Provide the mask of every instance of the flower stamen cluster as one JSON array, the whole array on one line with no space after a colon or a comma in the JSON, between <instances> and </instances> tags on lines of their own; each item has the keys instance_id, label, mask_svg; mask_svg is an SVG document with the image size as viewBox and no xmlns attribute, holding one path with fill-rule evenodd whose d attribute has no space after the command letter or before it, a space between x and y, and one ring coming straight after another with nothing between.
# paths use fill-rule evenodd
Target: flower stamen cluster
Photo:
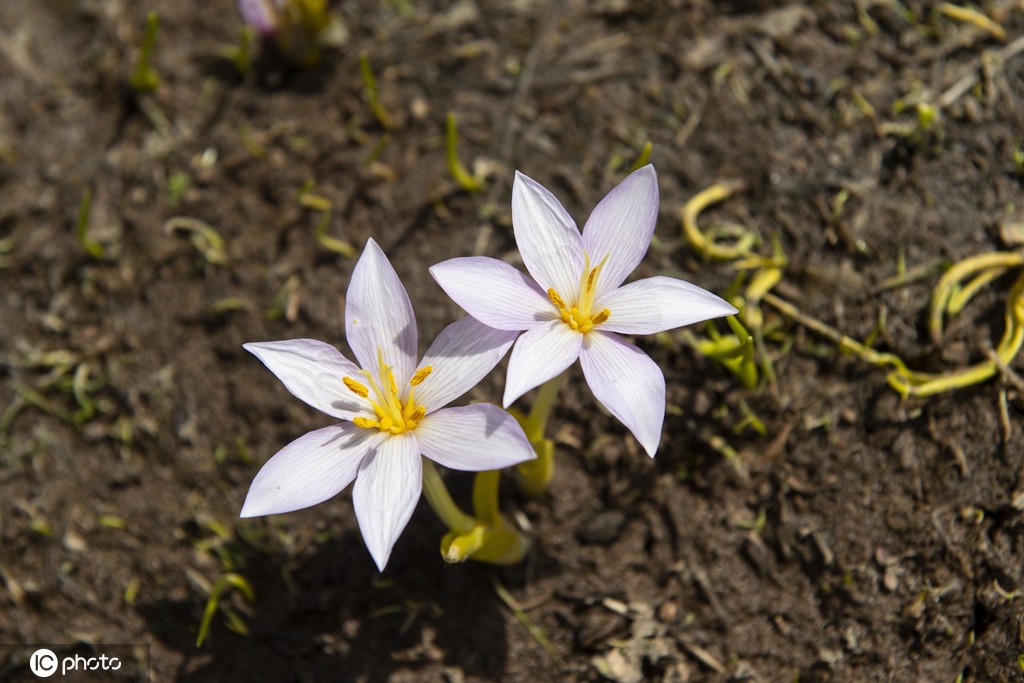
<instances>
[{"instance_id":1,"label":"flower stamen cluster","mask_svg":"<svg viewBox=\"0 0 1024 683\"><path fill-rule=\"evenodd\" d=\"M360 371L369 384L369 388L349 376L343 377L343 382L348 389L360 397L368 400L377 418L355 417L352 422L358 427L366 429L374 428L394 435L413 430L426 413L425 407L415 403L414 390L432 371L432 366L426 366L417 370L409 382L408 393L404 400L400 396L391 367L383 362L383 354L379 352L378 357L381 377L389 390L383 391L369 370ZM369 397L372 388L373 398Z\"/></svg>"},{"instance_id":2,"label":"flower stamen cluster","mask_svg":"<svg viewBox=\"0 0 1024 683\"><path fill-rule=\"evenodd\" d=\"M590 268L589 254L584 251L585 264L580 278L577 305L567 306L554 287L547 289L548 297L557 308L563 322L575 331L585 334L598 325L608 320L611 314L609 308L604 308L592 315L597 280L600 273L608 259L609 255L605 256L597 266Z\"/></svg>"}]
</instances>

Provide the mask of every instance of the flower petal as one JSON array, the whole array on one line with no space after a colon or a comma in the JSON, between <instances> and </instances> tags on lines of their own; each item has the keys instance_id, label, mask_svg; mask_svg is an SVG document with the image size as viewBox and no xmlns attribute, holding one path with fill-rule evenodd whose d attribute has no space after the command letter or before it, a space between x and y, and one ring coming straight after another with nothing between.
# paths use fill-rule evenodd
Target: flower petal
<instances>
[{"instance_id":1,"label":"flower petal","mask_svg":"<svg viewBox=\"0 0 1024 683\"><path fill-rule=\"evenodd\" d=\"M343 382L343 376L354 376L360 369L332 346L320 341L308 339L294 339L279 341L247 343L242 346L265 364L267 368L283 382L288 391L311 406L333 417L348 420L367 411L369 407L366 401L347 390Z\"/></svg>"},{"instance_id":2,"label":"flower petal","mask_svg":"<svg viewBox=\"0 0 1024 683\"><path fill-rule=\"evenodd\" d=\"M582 247L589 256L592 267L597 265L607 254L607 260L597 280L595 297L599 299L601 295L619 286L641 261L649 248L656 223L659 205L659 194L656 173L653 166L649 164L630 175L608 193L595 208L585 224L582 239Z\"/></svg>"},{"instance_id":3,"label":"flower petal","mask_svg":"<svg viewBox=\"0 0 1024 683\"><path fill-rule=\"evenodd\" d=\"M726 301L712 293L684 280L660 276L656 276L629 283L611 292L597 301L595 309L607 308L610 312L609 318L599 329L617 332L635 334L651 334L714 318L736 314L737 310Z\"/></svg>"},{"instance_id":4,"label":"flower petal","mask_svg":"<svg viewBox=\"0 0 1024 683\"><path fill-rule=\"evenodd\" d=\"M663 373L654 361L639 349L613 333L592 332L585 337L580 358L584 375L596 398L631 431L650 456L654 457L659 444L665 411L665 382Z\"/></svg>"},{"instance_id":5,"label":"flower petal","mask_svg":"<svg viewBox=\"0 0 1024 683\"><path fill-rule=\"evenodd\" d=\"M429 268L432 276L450 297L473 317L494 328L506 330L523 330L532 328L541 322L556 317L556 309L544 291L534 282L514 267L502 261L487 257L462 257L450 259Z\"/></svg>"},{"instance_id":6,"label":"flower petal","mask_svg":"<svg viewBox=\"0 0 1024 683\"><path fill-rule=\"evenodd\" d=\"M579 231L574 222L558 200L540 184L517 171L515 177L512 194L512 216L515 238L526 268L544 292L553 287L564 298L577 292L584 262Z\"/></svg>"},{"instance_id":7,"label":"flower petal","mask_svg":"<svg viewBox=\"0 0 1024 683\"><path fill-rule=\"evenodd\" d=\"M345 320L347 340L362 369L373 371L376 376L379 371L378 350L383 354L384 362L391 367L400 386L407 382L415 366L417 354L417 328L413 310L408 296L394 269L375 241L370 238L353 271L346 297Z\"/></svg>"},{"instance_id":8,"label":"flower petal","mask_svg":"<svg viewBox=\"0 0 1024 683\"><path fill-rule=\"evenodd\" d=\"M438 336L428 349L419 367L431 366L432 371L414 390L416 403L423 406L428 414L456 399L474 386L495 367L512 345L519 332L494 329L471 317L466 317L447 326Z\"/></svg>"},{"instance_id":9,"label":"flower petal","mask_svg":"<svg viewBox=\"0 0 1024 683\"><path fill-rule=\"evenodd\" d=\"M503 402L506 408L527 391L558 375L571 365L579 357L584 335L574 331L560 320L554 320L526 332L519 337L510 356Z\"/></svg>"},{"instance_id":10,"label":"flower petal","mask_svg":"<svg viewBox=\"0 0 1024 683\"><path fill-rule=\"evenodd\" d=\"M351 424L340 424L309 432L286 446L265 463L252 482L240 514L243 518L288 512L312 506L331 498L345 488L355 478L364 459L379 439L377 431L361 429Z\"/></svg>"},{"instance_id":11,"label":"flower petal","mask_svg":"<svg viewBox=\"0 0 1024 683\"><path fill-rule=\"evenodd\" d=\"M245 23L254 28L261 34L267 36L274 34L278 28L278 14L271 0L238 0L238 7Z\"/></svg>"},{"instance_id":12,"label":"flower petal","mask_svg":"<svg viewBox=\"0 0 1024 683\"><path fill-rule=\"evenodd\" d=\"M365 543L379 570L383 571L394 545L414 511L422 490L422 463L415 438L411 433L384 437L375 452L365 459L353 489L353 502L358 523Z\"/></svg>"},{"instance_id":13,"label":"flower petal","mask_svg":"<svg viewBox=\"0 0 1024 683\"><path fill-rule=\"evenodd\" d=\"M492 404L477 404L466 406L443 409L425 417L416 428L415 433L422 454L451 469L475 472L505 468L535 458L535 453L520 425L509 413Z\"/></svg>"}]
</instances>

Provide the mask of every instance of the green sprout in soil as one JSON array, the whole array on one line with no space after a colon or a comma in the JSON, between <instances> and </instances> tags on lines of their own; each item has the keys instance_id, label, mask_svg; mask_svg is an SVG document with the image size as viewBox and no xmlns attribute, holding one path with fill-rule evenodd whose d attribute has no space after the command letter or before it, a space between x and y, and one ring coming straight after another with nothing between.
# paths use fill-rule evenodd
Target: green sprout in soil
<instances>
[{"instance_id":1,"label":"green sprout in soil","mask_svg":"<svg viewBox=\"0 0 1024 683\"><path fill-rule=\"evenodd\" d=\"M632 172L648 164L653 150L653 142L647 141L628 169L628 172ZM613 173L620 169L627 159L623 153L616 152L610 158L606 166L607 172Z\"/></svg>"},{"instance_id":2,"label":"green sprout in soil","mask_svg":"<svg viewBox=\"0 0 1024 683\"><path fill-rule=\"evenodd\" d=\"M129 79L129 85L136 93L145 94L155 91L159 85L160 79L150 64L155 47L159 26L159 18L156 12L148 12L146 28L137 64L135 69Z\"/></svg>"},{"instance_id":3,"label":"green sprout in soil","mask_svg":"<svg viewBox=\"0 0 1024 683\"><path fill-rule=\"evenodd\" d=\"M699 193L686 203L682 210L683 235L689 244L701 258L711 261L731 261L751 257L761 242L760 236L755 232L740 226L731 225L714 227L704 233L697 225L697 217L708 207L724 200L743 189L743 184L738 182L728 182L715 184Z\"/></svg>"},{"instance_id":4,"label":"green sprout in soil","mask_svg":"<svg viewBox=\"0 0 1024 683\"><path fill-rule=\"evenodd\" d=\"M977 293L1011 271L1021 271L1008 293L1005 308L1005 327L1003 335L988 359L966 368L935 373L914 371L896 354L874 350L869 344L880 328L865 342L858 341L821 321L813 318L771 291L783 278L785 262L778 245L772 257L757 256L752 250L759 242L757 235L741 226L732 227L726 233L715 231L702 232L697 225L697 217L706 206L728 197L739 186L719 184L699 193L683 208L683 234L697 253L707 259L730 261L736 269L752 269L754 274L743 295L733 294L729 298L737 307L742 325L728 318L733 334L725 337L712 329L706 339L693 338L697 350L724 365L750 387L755 383L754 362L749 351L749 337L757 341L754 355L769 361L763 341L767 336L759 303L763 302L784 316L832 342L841 352L853 355L866 362L889 369L887 384L903 397L927 397L976 385L988 380L1010 365L1024 343L1024 256L1017 252L995 252L968 257L952 265L934 287L929 307L928 326L932 341L937 344L941 341L944 317L957 315ZM878 290L889 289L926 276L934 270L931 265L908 272L901 260L898 276L882 283ZM836 198L835 211L841 211L843 198ZM932 125L926 115L923 125Z\"/></svg>"},{"instance_id":5,"label":"green sprout in soil","mask_svg":"<svg viewBox=\"0 0 1024 683\"><path fill-rule=\"evenodd\" d=\"M453 112L448 112L446 120L446 158L449 171L455 181L467 192L481 192L484 188L483 178L469 172L458 157L458 134L455 116Z\"/></svg>"},{"instance_id":6,"label":"green sprout in soil","mask_svg":"<svg viewBox=\"0 0 1024 683\"><path fill-rule=\"evenodd\" d=\"M227 589L232 588L240 592L247 601L251 602L255 600L255 592L249 582L240 574L233 572L228 572L221 575L210 589L208 598L198 632L196 642L196 648L201 647L207 636L214 616L219 609L223 614L228 628L233 631L242 635L249 635L249 630L245 623L238 614L227 605L221 602L222 595Z\"/></svg>"},{"instance_id":7,"label":"green sprout in soil","mask_svg":"<svg viewBox=\"0 0 1024 683\"><path fill-rule=\"evenodd\" d=\"M238 44L232 45L227 45L222 49L221 53L225 58L231 62L239 74L244 77L249 75L252 71L253 51L253 47L256 37L256 33L251 26L246 25L240 31Z\"/></svg>"},{"instance_id":8,"label":"green sprout in soil","mask_svg":"<svg viewBox=\"0 0 1024 683\"><path fill-rule=\"evenodd\" d=\"M910 148L935 153L939 152L944 136L940 109L937 105L926 102L918 102L913 107L915 118L913 122L885 122L878 125L877 129L880 134L893 136L902 139ZM902 100L897 100L892 107L894 114L901 114L909 105Z\"/></svg>"},{"instance_id":9,"label":"green sprout in soil","mask_svg":"<svg viewBox=\"0 0 1024 683\"><path fill-rule=\"evenodd\" d=\"M977 9L971 7L956 5L949 3L941 3L935 8L936 12L948 18L958 22L967 23L987 32L1000 41L1005 41L1006 33L1001 25Z\"/></svg>"},{"instance_id":10,"label":"green sprout in soil","mask_svg":"<svg viewBox=\"0 0 1024 683\"><path fill-rule=\"evenodd\" d=\"M10 267L11 259L10 255L14 248L15 241L13 235L0 239L0 268Z\"/></svg>"},{"instance_id":11,"label":"green sprout in soil","mask_svg":"<svg viewBox=\"0 0 1024 683\"><path fill-rule=\"evenodd\" d=\"M364 166L370 167L374 167L380 160L391 141L391 136L385 133L377 141L363 159Z\"/></svg>"},{"instance_id":12,"label":"green sprout in soil","mask_svg":"<svg viewBox=\"0 0 1024 683\"><path fill-rule=\"evenodd\" d=\"M498 597L512 613L515 617L527 630L531 636L559 667L563 666L564 662L543 629L530 619L524 607L518 603L504 585L496 576L491 576L492 583Z\"/></svg>"},{"instance_id":13,"label":"green sprout in soil","mask_svg":"<svg viewBox=\"0 0 1024 683\"><path fill-rule=\"evenodd\" d=\"M643 147L640 153L629 168L629 172L636 171L650 163L650 160L653 148L653 144L651 141L647 141Z\"/></svg>"},{"instance_id":14,"label":"green sprout in soil","mask_svg":"<svg viewBox=\"0 0 1024 683\"><path fill-rule=\"evenodd\" d=\"M225 250L226 244L223 238L217 230L208 224L196 218L183 216L169 218L164 225L165 230L169 235L179 231L189 234L192 245L204 258L210 265L224 265L228 261Z\"/></svg>"},{"instance_id":15,"label":"green sprout in soil","mask_svg":"<svg viewBox=\"0 0 1024 683\"><path fill-rule=\"evenodd\" d=\"M243 145L252 156L257 159L262 159L266 157L267 153L265 147L261 144L247 122L239 127L239 137Z\"/></svg>"},{"instance_id":16,"label":"green sprout in soil","mask_svg":"<svg viewBox=\"0 0 1024 683\"><path fill-rule=\"evenodd\" d=\"M313 192L315 181L310 178L301 188L298 195L298 203L305 208L311 209L321 213L320 219L315 230L315 236L318 242L323 248L346 257L355 257L355 249L349 242L337 239L327 234L333 209L333 205L329 199Z\"/></svg>"},{"instance_id":17,"label":"green sprout in soil","mask_svg":"<svg viewBox=\"0 0 1024 683\"><path fill-rule=\"evenodd\" d=\"M169 174L167 181L168 197L168 203L171 208L177 208L185 194L191 186L192 182L192 177L188 172L182 171L175 171Z\"/></svg>"},{"instance_id":18,"label":"green sprout in soil","mask_svg":"<svg viewBox=\"0 0 1024 683\"><path fill-rule=\"evenodd\" d=\"M271 307L266 313L265 317L269 320L283 319L289 322L293 322L297 319L300 300L299 286L300 281L297 275L290 275L276 295Z\"/></svg>"},{"instance_id":19,"label":"green sprout in soil","mask_svg":"<svg viewBox=\"0 0 1024 683\"><path fill-rule=\"evenodd\" d=\"M79 355L66 350L44 352L30 351L20 361L21 367L46 370L46 374L36 380L32 385L13 379L7 385L15 392L16 397L0 416L0 435L5 434L19 413L29 405L79 428L100 416L113 412L114 406L110 400L98 394L107 385L102 376L92 377L95 366L82 360Z\"/></svg>"},{"instance_id":20,"label":"green sprout in soil","mask_svg":"<svg viewBox=\"0 0 1024 683\"><path fill-rule=\"evenodd\" d=\"M91 215L92 199L92 194L91 190L87 189L84 193L79 207L76 224L76 236L80 244L91 257L98 260L103 258L104 254L103 246L98 242L89 236L89 231Z\"/></svg>"},{"instance_id":21,"label":"green sprout in soil","mask_svg":"<svg viewBox=\"0 0 1024 683\"><path fill-rule=\"evenodd\" d=\"M360 55L359 63L360 71L364 85L364 96L374 116L380 125L387 130L393 130L396 126L394 120L380 100L376 78L370 64L368 56L364 53Z\"/></svg>"},{"instance_id":22,"label":"green sprout in soil","mask_svg":"<svg viewBox=\"0 0 1024 683\"><path fill-rule=\"evenodd\" d=\"M236 311L244 311L251 310L252 306L245 300L235 296L229 296L212 301L209 305L208 312L214 317L218 317Z\"/></svg>"}]
</instances>

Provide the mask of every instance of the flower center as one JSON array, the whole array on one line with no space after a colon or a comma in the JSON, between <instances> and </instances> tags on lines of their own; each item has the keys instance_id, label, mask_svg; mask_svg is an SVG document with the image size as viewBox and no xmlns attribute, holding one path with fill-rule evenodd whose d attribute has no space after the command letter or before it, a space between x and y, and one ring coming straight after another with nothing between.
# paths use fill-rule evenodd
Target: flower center
<instances>
[{"instance_id":1,"label":"flower center","mask_svg":"<svg viewBox=\"0 0 1024 683\"><path fill-rule=\"evenodd\" d=\"M594 269L590 267L589 253L584 252L585 264L580 280L576 305L568 306L554 288L549 288L547 294L559 311L562 321L574 330L584 334L588 333L593 327L608 320L611 313L606 307L592 314L597 279L608 258L607 254Z\"/></svg>"},{"instance_id":2,"label":"flower center","mask_svg":"<svg viewBox=\"0 0 1024 683\"><path fill-rule=\"evenodd\" d=\"M400 396L391 368L383 362L382 352L378 351L381 381L386 385L386 389L381 389L370 370L359 371L367 380L369 387L347 376L342 379L348 389L359 396L368 400L377 418L356 417L352 420L357 427L369 429L373 428L396 435L414 429L426 413L424 406L415 404L414 390L432 371L432 366L426 366L416 371L410 380L408 392L404 402Z\"/></svg>"}]
</instances>

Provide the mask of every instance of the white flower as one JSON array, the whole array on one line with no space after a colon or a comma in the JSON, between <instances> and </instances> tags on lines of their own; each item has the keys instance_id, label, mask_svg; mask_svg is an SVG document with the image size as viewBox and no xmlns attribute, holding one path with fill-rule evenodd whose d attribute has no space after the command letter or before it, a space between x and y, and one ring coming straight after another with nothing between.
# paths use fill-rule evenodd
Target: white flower
<instances>
[{"instance_id":1,"label":"white flower","mask_svg":"<svg viewBox=\"0 0 1024 683\"><path fill-rule=\"evenodd\" d=\"M527 391L556 376L579 359L585 377L596 398L631 431L650 456L654 456L659 444L665 409L665 382L663 372L648 356L617 334L650 334L733 313L737 310L714 294L682 280L659 276L622 284L646 254L655 228L659 202L656 172L651 164L631 174L597 205L581 233L558 200L541 185L517 171L512 194L512 217L516 240L525 265L532 279L504 262L484 257L455 258L433 266L429 271L450 297L471 315L490 327L522 333L510 356L504 399L506 407Z\"/></svg>"},{"instance_id":2,"label":"white flower","mask_svg":"<svg viewBox=\"0 0 1024 683\"><path fill-rule=\"evenodd\" d=\"M244 344L244 348L258 357L298 399L343 422L308 433L278 451L255 476L240 514L242 518L287 512L315 505L334 496L354 480L353 501L357 520L365 542L379 569L383 571L395 542L415 509L422 490L422 455L452 469L475 471L499 469L536 457L521 428L508 413L491 404L442 408L480 381L507 352L516 334L490 328L469 317L446 327L416 365L417 327L408 295L383 252L371 238L352 273L345 311L346 337L359 366L326 343L305 339Z\"/></svg>"}]
</instances>

